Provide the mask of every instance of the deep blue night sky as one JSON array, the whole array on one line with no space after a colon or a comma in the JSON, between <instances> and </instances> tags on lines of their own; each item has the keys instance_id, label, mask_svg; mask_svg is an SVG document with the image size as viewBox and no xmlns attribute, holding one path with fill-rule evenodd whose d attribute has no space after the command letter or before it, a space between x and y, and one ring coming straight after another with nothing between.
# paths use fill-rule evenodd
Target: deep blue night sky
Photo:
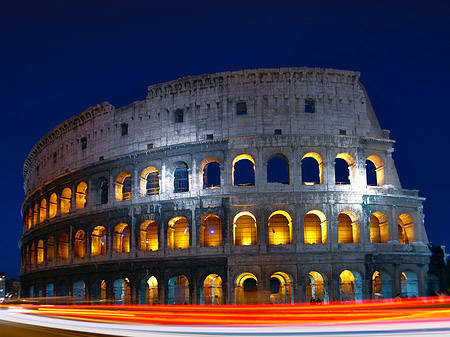
<instances>
[{"instance_id":1,"label":"deep blue night sky","mask_svg":"<svg viewBox=\"0 0 450 337\"><path fill-rule=\"evenodd\" d=\"M450 115L449 107L450 51L450 0L346 1L165 1L36 1L2 0L0 4L0 94L3 125L0 160L3 192L0 196L1 213L0 268L9 278L18 276L20 264L18 241L23 233L20 208L24 198L22 170L24 160L34 144L56 125L91 106L107 100L117 107L145 99L148 85L192 75L250 68L304 66L356 70L361 72L361 82L365 85L382 128L390 130L392 139L397 140L393 155L403 188L420 190L419 195L428 198L424 204L425 224L429 239L433 244L450 246L450 223L448 215L450 183L448 154Z\"/></svg>"}]
</instances>

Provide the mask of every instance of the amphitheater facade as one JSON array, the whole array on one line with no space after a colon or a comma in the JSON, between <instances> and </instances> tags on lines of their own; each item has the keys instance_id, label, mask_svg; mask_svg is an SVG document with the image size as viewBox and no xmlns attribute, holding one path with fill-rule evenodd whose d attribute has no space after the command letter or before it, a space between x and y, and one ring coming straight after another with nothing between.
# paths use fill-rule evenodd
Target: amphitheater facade
<instances>
[{"instance_id":1,"label":"amphitheater facade","mask_svg":"<svg viewBox=\"0 0 450 337\"><path fill-rule=\"evenodd\" d=\"M402 189L392 156L394 141L380 127L358 72L313 68L279 68L236 71L189 77L149 86L146 99L117 109L107 102L92 107L57 126L35 145L24 163L23 236L20 241L22 255L21 276L23 296L38 297L70 296L76 300L113 301L117 303L172 304L285 303L380 298L422 296L436 290L436 275L429 272L430 251L424 226L423 201L416 190Z\"/></svg>"}]
</instances>

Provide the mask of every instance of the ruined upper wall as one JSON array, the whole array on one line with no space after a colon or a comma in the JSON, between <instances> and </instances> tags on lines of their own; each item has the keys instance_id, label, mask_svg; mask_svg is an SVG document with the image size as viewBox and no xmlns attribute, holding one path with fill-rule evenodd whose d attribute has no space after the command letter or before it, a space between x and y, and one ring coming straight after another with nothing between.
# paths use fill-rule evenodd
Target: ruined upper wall
<instances>
[{"instance_id":1,"label":"ruined upper wall","mask_svg":"<svg viewBox=\"0 0 450 337\"><path fill-rule=\"evenodd\" d=\"M139 151L181 143L202 141L206 139L222 139L245 136L273 135L276 130L284 135L342 135L385 139L389 135L380 129L364 87L359 83L359 72L314 68L279 68L238 71L188 77L169 82L149 86L147 98L116 110L109 102L88 109L57 126L36 144L30 152L24 164L25 194L29 193L46 182L65 173L99 161ZM246 102L246 114L237 115L236 108L238 102ZM305 101L314 102L314 113L305 113ZM176 114L182 111L183 122L177 121ZM123 135L122 125L127 125L127 134Z\"/></svg>"}]
</instances>

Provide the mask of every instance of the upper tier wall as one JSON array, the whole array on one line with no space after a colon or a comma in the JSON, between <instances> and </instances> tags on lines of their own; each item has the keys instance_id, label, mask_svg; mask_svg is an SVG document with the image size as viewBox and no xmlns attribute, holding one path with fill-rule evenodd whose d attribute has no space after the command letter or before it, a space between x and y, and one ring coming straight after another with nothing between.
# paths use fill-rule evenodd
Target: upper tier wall
<instances>
[{"instance_id":1,"label":"upper tier wall","mask_svg":"<svg viewBox=\"0 0 450 337\"><path fill-rule=\"evenodd\" d=\"M37 143L30 152L24 164L25 194L29 193L45 183L65 173L94 163L98 161L144 150L150 147L156 148L181 143L200 141L208 138L221 139L245 136L272 135L278 129L283 135L342 134L364 137L388 138L388 133L381 130L364 88L359 82L359 72L314 68L281 68L235 71L189 77L150 86L146 100L136 102L118 109L107 103L92 107L62 123L56 127ZM247 114L236 114L237 102L246 102ZM313 102L313 113L305 113L305 101ZM177 110L183 112L182 122L176 119ZM126 135L122 128L126 125Z\"/></svg>"}]
</instances>

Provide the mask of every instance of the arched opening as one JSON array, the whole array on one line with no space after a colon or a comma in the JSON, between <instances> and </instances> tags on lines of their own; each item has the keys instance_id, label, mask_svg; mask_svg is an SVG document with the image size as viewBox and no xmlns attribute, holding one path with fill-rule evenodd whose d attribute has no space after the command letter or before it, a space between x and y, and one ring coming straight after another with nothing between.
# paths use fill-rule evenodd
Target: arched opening
<instances>
[{"instance_id":1,"label":"arched opening","mask_svg":"<svg viewBox=\"0 0 450 337\"><path fill-rule=\"evenodd\" d=\"M96 226L93 230L91 236L91 255L93 256L102 255L106 254L107 250L106 234L106 230L105 227L101 226Z\"/></svg>"},{"instance_id":2,"label":"arched opening","mask_svg":"<svg viewBox=\"0 0 450 337\"><path fill-rule=\"evenodd\" d=\"M34 298L34 286L30 286L29 291L29 296L30 298Z\"/></svg>"},{"instance_id":3,"label":"arched opening","mask_svg":"<svg viewBox=\"0 0 450 337\"><path fill-rule=\"evenodd\" d=\"M168 224L167 236L168 244L168 249L182 249L189 248L189 222L185 217L179 216L171 219Z\"/></svg>"},{"instance_id":4,"label":"arched opening","mask_svg":"<svg viewBox=\"0 0 450 337\"><path fill-rule=\"evenodd\" d=\"M88 187L86 183L85 182L81 182L77 185L76 192L76 208L79 209L83 209L86 207L87 203L87 189Z\"/></svg>"},{"instance_id":5,"label":"arched opening","mask_svg":"<svg viewBox=\"0 0 450 337\"><path fill-rule=\"evenodd\" d=\"M159 172L155 167L147 167L142 171L141 175L140 184L141 194L144 196L158 195L160 193Z\"/></svg>"},{"instance_id":6,"label":"arched opening","mask_svg":"<svg viewBox=\"0 0 450 337\"><path fill-rule=\"evenodd\" d=\"M114 250L119 253L129 253L130 251L130 230L128 224L124 223L119 223L115 228L114 230L113 241Z\"/></svg>"},{"instance_id":7,"label":"arched opening","mask_svg":"<svg viewBox=\"0 0 450 337\"><path fill-rule=\"evenodd\" d=\"M255 186L255 163L252 157L246 154L243 154L238 156L233 160L232 164L232 168L233 186Z\"/></svg>"},{"instance_id":8,"label":"arched opening","mask_svg":"<svg viewBox=\"0 0 450 337\"><path fill-rule=\"evenodd\" d=\"M106 284L105 280L97 279L93 281L91 291L92 292L91 296L93 300L97 301L99 302L95 304L100 304L105 302L107 298L106 293Z\"/></svg>"},{"instance_id":9,"label":"arched opening","mask_svg":"<svg viewBox=\"0 0 450 337\"><path fill-rule=\"evenodd\" d=\"M131 304L131 291L130 282L128 278L122 278L120 279L116 279L113 284L114 295L115 305L122 304L126 305Z\"/></svg>"},{"instance_id":10,"label":"arched opening","mask_svg":"<svg viewBox=\"0 0 450 337\"><path fill-rule=\"evenodd\" d=\"M367 185L370 186L383 186L385 183L385 179L384 166L383 162L380 157L379 157L375 155L372 155L367 158L366 163L366 169Z\"/></svg>"},{"instance_id":11,"label":"arched opening","mask_svg":"<svg viewBox=\"0 0 450 337\"><path fill-rule=\"evenodd\" d=\"M85 287L85 282L82 280L78 280L73 283L73 293L74 303L72 304L84 304L85 296L86 296L85 293L86 292Z\"/></svg>"},{"instance_id":12,"label":"arched opening","mask_svg":"<svg viewBox=\"0 0 450 337\"><path fill-rule=\"evenodd\" d=\"M257 228L256 219L252 213L248 212L240 212L234 217L233 224L233 242L235 246L248 246L257 244Z\"/></svg>"},{"instance_id":13,"label":"arched opening","mask_svg":"<svg viewBox=\"0 0 450 337\"><path fill-rule=\"evenodd\" d=\"M258 304L258 288L257 279L255 275L247 272L240 275L237 277L235 285L235 304Z\"/></svg>"},{"instance_id":14,"label":"arched opening","mask_svg":"<svg viewBox=\"0 0 450 337\"><path fill-rule=\"evenodd\" d=\"M356 272L352 272L349 270L344 270L340 275L339 281L340 299L343 301L357 301L362 300L362 282L360 274Z\"/></svg>"},{"instance_id":15,"label":"arched opening","mask_svg":"<svg viewBox=\"0 0 450 337\"><path fill-rule=\"evenodd\" d=\"M287 158L280 154L275 156L268 160L267 165L267 183L274 183L289 184L289 166Z\"/></svg>"},{"instance_id":16,"label":"arched opening","mask_svg":"<svg viewBox=\"0 0 450 337\"><path fill-rule=\"evenodd\" d=\"M143 278L141 282L140 297L140 304L154 305L160 303L159 299L158 282L155 276L150 276L152 277L147 277Z\"/></svg>"},{"instance_id":17,"label":"arched opening","mask_svg":"<svg viewBox=\"0 0 450 337\"><path fill-rule=\"evenodd\" d=\"M168 304L175 304L173 305L182 304L190 304L190 300L189 281L185 275L179 275L173 277L169 279L168 286Z\"/></svg>"},{"instance_id":18,"label":"arched opening","mask_svg":"<svg viewBox=\"0 0 450 337\"><path fill-rule=\"evenodd\" d=\"M45 292L45 296L47 299L55 297L54 296L54 285L53 283L49 283L46 285Z\"/></svg>"},{"instance_id":19,"label":"arched opening","mask_svg":"<svg viewBox=\"0 0 450 337\"><path fill-rule=\"evenodd\" d=\"M47 241L47 261L53 261L55 256L55 241L53 236L50 236L48 240Z\"/></svg>"},{"instance_id":20,"label":"arched opening","mask_svg":"<svg viewBox=\"0 0 450 337\"><path fill-rule=\"evenodd\" d=\"M61 194L60 202L61 208L61 214L68 214L71 210L71 206L72 192L70 188L64 188Z\"/></svg>"},{"instance_id":21,"label":"arched opening","mask_svg":"<svg viewBox=\"0 0 450 337\"><path fill-rule=\"evenodd\" d=\"M45 221L47 216L47 204L46 199L42 199L40 204L39 215L39 222L41 223Z\"/></svg>"},{"instance_id":22,"label":"arched opening","mask_svg":"<svg viewBox=\"0 0 450 337\"><path fill-rule=\"evenodd\" d=\"M28 244L26 247L26 265L29 266L30 266L31 262L30 247Z\"/></svg>"},{"instance_id":23,"label":"arched opening","mask_svg":"<svg viewBox=\"0 0 450 337\"><path fill-rule=\"evenodd\" d=\"M418 282L417 275L413 271L407 270L401 273L401 297L408 298L414 297L418 297Z\"/></svg>"},{"instance_id":24,"label":"arched opening","mask_svg":"<svg viewBox=\"0 0 450 337\"><path fill-rule=\"evenodd\" d=\"M426 296L434 296L438 295L440 291L443 291L440 287L440 282L439 277L435 274L431 272L427 272L426 291Z\"/></svg>"},{"instance_id":25,"label":"arched opening","mask_svg":"<svg viewBox=\"0 0 450 337\"><path fill-rule=\"evenodd\" d=\"M125 171L122 171L117 177L115 183L115 189L116 201L122 201L131 200L132 196L132 179L131 174Z\"/></svg>"},{"instance_id":26,"label":"arched opening","mask_svg":"<svg viewBox=\"0 0 450 337\"><path fill-rule=\"evenodd\" d=\"M139 235L140 249L143 251L157 251L159 246L158 235L158 223L154 220L145 220L140 226L140 237Z\"/></svg>"},{"instance_id":27,"label":"arched opening","mask_svg":"<svg viewBox=\"0 0 450 337\"><path fill-rule=\"evenodd\" d=\"M415 241L414 222L413 218L408 214L404 213L399 216L398 221L398 232L399 242L402 244L409 244L414 242Z\"/></svg>"},{"instance_id":28,"label":"arched opening","mask_svg":"<svg viewBox=\"0 0 450 337\"><path fill-rule=\"evenodd\" d=\"M61 280L63 281L60 281L58 287L58 291L57 295L61 297L65 297L68 296L68 285L66 281L65 280Z\"/></svg>"},{"instance_id":29,"label":"arched opening","mask_svg":"<svg viewBox=\"0 0 450 337\"><path fill-rule=\"evenodd\" d=\"M283 272L277 272L272 274L270 278L270 291L269 302L272 304L276 304L280 303L287 304L294 304L293 298L292 287L291 289L292 282L292 278L287 274Z\"/></svg>"},{"instance_id":30,"label":"arched opening","mask_svg":"<svg viewBox=\"0 0 450 337\"><path fill-rule=\"evenodd\" d=\"M36 262L36 250L35 243L32 243L30 253L30 259L31 265L34 265Z\"/></svg>"},{"instance_id":31,"label":"arched opening","mask_svg":"<svg viewBox=\"0 0 450 337\"><path fill-rule=\"evenodd\" d=\"M186 163L182 162L177 162L176 164L175 162L174 179L174 192L177 193L189 191L189 178L188 167Z\"/></svg>"},{"instance_id":32,"label":"arched opening","mask_svg":"<svg viewBox=\"0 0 450 337\"><path fill-rule=\"evenodd\" d=\"M74 249L74 253L75 257L80 258L84 258L86 254L86 239L84 230L78 230L75 235Z\"/></svg>"},{"instance_id":33,"label":"arched opening","mask_svg":"<svg viewBox=\"0 0 450 337\"><path fill-rule=\"evenodd\" d=\"M280 210L272 213L269 218L268 228L269 240L269 245L283 245L292 244L292 220L289 214L284 211Z\"/></svg>"},{"instance_id":34,"label":"arched opening","mask_svg":"<svg viewBox=\"0 0 450 337\"><path fill-rule=\"evenodd\" d=\"M64 233L60 235L58 242L58 258L62 260L67 260L69 257L69 237L67 233Z\"/></svg>"},{"instance_id":35,"label":"arched opening","mask_svg":"<svg viewBox=\"0 0 450 337\"><path fill-rule=\"evenodd\" d=\"M323 212L316 210L311 210L305 215L304 220L304 244L314 244L327 243L327 225L326 218Z\"/></svg>"},{"instance_id":36,"label":"arched opening","mask_svg":"<svg viewBox=\"0 0 450 337\"><path fill-rule=\"evenodd\" d=\"M316 271L311 271L306 277L306 301L310 303L325 303L329 302L328 287L328 283L326 279L322 274Z\"/></svg>"},{"instance_id":37,"label":"arched opening","mask_svg":"<svg viewBox=\"0 0 450 337\"><path fill-rule=\"evenodd\" d=\"M301 162L302 178L302 182L304 185L308 185L323 184L323 161L320 155L313 152L311 152L304 155Z\"/></svg>"},{"instance_id":38,"label":"arched opening","mask_svg":"<svg viewBox=\"0 0 450 337\"><path fill-rule=\"evenodd\" d=\"M57 195L56 193L52 193L49 200L49 218L53 218L56 216L57 212Z\"/></svg>"},{"instance_id":39,"label":"arched opening","mask_svg":"<svg viewBox=\"0 0 450 337\"><path fill-rule=\"evenodd\" d=\"M38 209L39 207L37 203L34 204L33 218L33 222L35 227L36 227L38 223L39 209Z\"/></svg>"},{"instance_id":40,"label":"arched opening","mask_svg":"<svg viewBox=\"0 0 450 337\"><path fill-rule=\"evenodd\" d=\"M389 225L387 217L384 213L378 211L373 213L370 217L370 237L371 243L387 243L389 240Z\"/></svg>"},{"instance_id":41,"label":"arched opening","mask_svg":"<svg viewBox=\"0 0 450 337\"><path fill-rule=\"evenodd\" d=\"M97 203L98 203L102 205L108 203L109 197L109 186L108 181L106 178L102 177L98 179L97 186L98 196Z\"/></svg>"},{"instance_id":42,"label":"arched opening","mask_svg":"<svg viewBox=\"0 0 450 337\"><path fill-rule=\"evenodd\" d=\"M339 214L338 219L338 243L358 243L360 239L360 235L359 224L358 218L354 212L346 210Z\"/></svg>"},{"instance_id":43,"label":"arched opening","mask_svg":"<svg viewBox=\"0 0 450 337\"><path fill-rule=\"evenodd\" d=\"M375 271L372 276L372 298L375 299L392 298L392 279L390 275L385 272L381 270L382 271Z\"/></svg>"},{"instance_id":44,"label":"arched opening","mask_svg":"<svg viewBox=\"0 0 450 337\"><path fill-rule=\"evenodd\" d=\"M201 289L200 300L200 304L215 305L222 304L222 280L220 276L216 274L209 274L205 279L203 283L203 287Z\"/></svg>"},{"instance_id":45,"label":"arched opening","mask_svg":"<svg viewBox=\"0 0 450 337\"><path fill-rule=\"evenodd\" d=\"M352 156L346 153L341 153L336 156L335 161L335 181L336 185L347 185L351 183L355 164L355 162Z\"/></svg>"},{"instance_id":46,"label":"arched opening","mask_svg":"<svg viewBox=\"0 0 450 337\"><path fill-rule=\"evenodd\" d=\"M222 226L220 218L214 214L210 213L205 215L201 219L201 224L199 233L200 243L201 247L209 247L222 246Z\"/></svg>"},{"instance_id":47,"label":"arched opening","mask_svg":"<svg viewBox=\"0 0 450 337\"><path fill-rule=\"evenodd\" d=\"M28 225L28 229L31 229L33 226L33 213L31 205L30 208L28 210L28 216L27 221Z\"/></svg>"},{"instance_id":48,"label":"arched opening","mask_svg":"<svg viewBox=\"0 0 450 337\"><path fill-rule=\"evenodd\" d=\"M37 249L37 263L38 265L44 262L44 244L43 240L39 240L38 242Z\"/></svg>"},{"instance_id":49,"label":"arched opening","mask_svg":"<svg viewBox=\"0 0 450 337\"><path fill-rule=\"evenodd\" d=\"M203 188L206 189L220 187L221 172L220 171L220 161L216 158L208 158L203 160L200 166L200 175L203 180Z\"/></svg>"}]
</instances>

